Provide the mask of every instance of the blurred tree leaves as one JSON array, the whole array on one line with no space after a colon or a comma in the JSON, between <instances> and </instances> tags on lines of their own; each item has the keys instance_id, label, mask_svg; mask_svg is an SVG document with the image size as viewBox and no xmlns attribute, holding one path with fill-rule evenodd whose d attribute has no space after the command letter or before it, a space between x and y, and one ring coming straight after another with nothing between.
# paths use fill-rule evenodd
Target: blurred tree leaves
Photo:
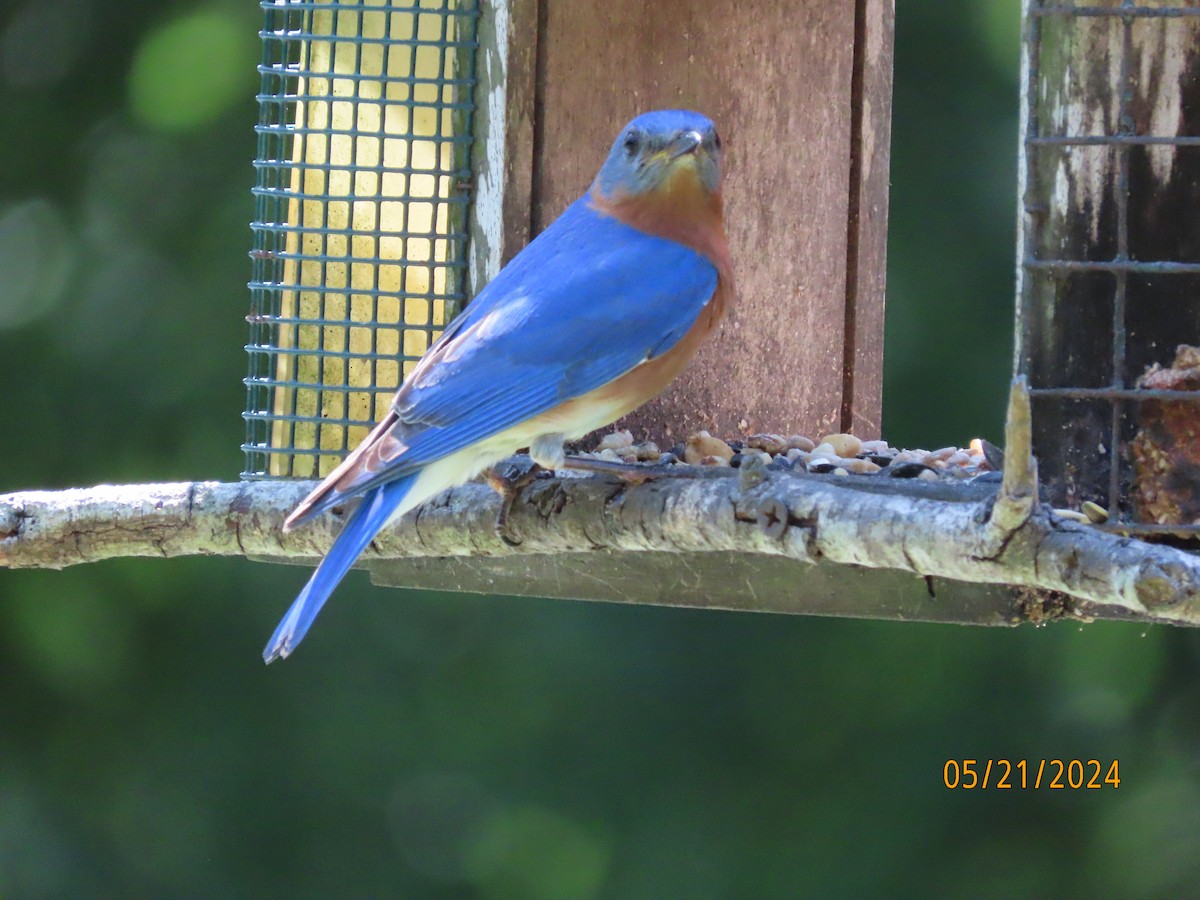
<instances>
[{"instance_id":1,"label":"blurred tree leaves","mask_svg":"<svg viewBox=\"0 0 1200 900\"><path fill-rule=\"evenodd\" d=\"M256 78L244 63L257 49L255 33L243 8L228 4L224 6L208 6L172 19L146 35L133 58L129 78L129 107L134 117L150 128L171 131L184 131L206 126L240 102L254 89Z\"/></svg>"},{"instance_id":2,"label":"blurred tree leaves","mask_svg":"<svg viewBox=\"0 0 1200 900\"><path fill-rule=\"evenodd\" d=\"M963 444L976 435L1001 443L1004 402L1011 373L1016 217L1019 3L1015 0L975 0L959 3L900 0L897 11L885 360L884 435L896 445L927 448Z\"/></svg>"},{"instance_id":3,"label":"blurred tree leaves","mask_svg":"<svg viewBox=\"0 0 1200 900\"><path fill-rule=\"evenodd\" d=\"M74 266L75 241L58 207L46 199L35 198L0 208L0 271L4 276L5 285L0 297L0 330L16 328L50 314L61 301Z\"/></svg>"}]
</instances>

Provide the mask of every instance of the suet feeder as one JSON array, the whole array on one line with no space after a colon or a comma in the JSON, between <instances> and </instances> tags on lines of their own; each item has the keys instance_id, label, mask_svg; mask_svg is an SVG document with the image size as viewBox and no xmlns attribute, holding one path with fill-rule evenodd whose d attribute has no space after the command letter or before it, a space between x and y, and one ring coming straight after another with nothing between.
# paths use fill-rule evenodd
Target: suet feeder
<instances>
[{"instance_id":1,"label":"suet feeder","mask_svg":"<svg viewBox=\"0 0 1200 900\"><path fill-rule=\"evenodd\" d=\"M1017 333L1017 367L1032 384L1035 447L1045 487L1056 505L1100 509L1101 527L1142 535L1200 536L1200 395L1195 345L1200 343L1200 50L1200 9L1192 2L1091 2L1071 4L1026 0Z\"/></svg>"}]
</instances>

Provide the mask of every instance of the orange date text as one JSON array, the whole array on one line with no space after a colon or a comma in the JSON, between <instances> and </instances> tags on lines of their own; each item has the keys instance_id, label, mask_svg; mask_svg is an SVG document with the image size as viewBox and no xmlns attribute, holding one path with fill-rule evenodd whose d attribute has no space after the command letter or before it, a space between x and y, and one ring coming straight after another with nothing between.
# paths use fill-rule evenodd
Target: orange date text
<instances>
[{"instance_id":1,"label":"orange date text","mask_svg":"<svg viewBox=\"0 0 1200 900\"><path fill-rule=\"evenodd\" d=\"M1117 789L1120 784L1118 760L1103 761L1096 759L963 759L948 759L943 766L943 784L949 790L996 790L1017 789L1082 790Z\"/></svg>"}]
</instances>

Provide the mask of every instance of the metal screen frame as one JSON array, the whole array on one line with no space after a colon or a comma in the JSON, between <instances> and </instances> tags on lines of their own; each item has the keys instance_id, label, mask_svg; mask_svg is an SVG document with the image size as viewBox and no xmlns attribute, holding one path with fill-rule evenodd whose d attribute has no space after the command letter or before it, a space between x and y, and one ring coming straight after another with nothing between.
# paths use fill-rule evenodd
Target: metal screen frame
<instances>
[{"instance_id":1,"label":"metal screen frame","mask_svg":"<svg viewBox=\"0 0 1200 900\"><path fill-rule=\"evenodd\" d=\"M264 0L256 173L249 338L244 479L321 476L329 472L383 414L397 385L464 303L479 0Z\"/></svg>"},{"instance_id":2,"label":"metal screen frame","mask_svg":"<svg viewBox=\"0 0 1200 900\"><path fill-rule=\"evenodd\" d=\"M1031 376L1030 392L1035 402L1034 417L1035 443L1056 439L1038 431L1038 406L1076 404L1080 401L1103 402L1110 407L1103 433L1095 434L1098 452L1107 450L1106 482L1096 486L1100 497L1107 500L1108 521L1098 526L1122 533L1145 535L1199 535L1200 524L1165 524L1137 521L1130 511L1130 499L1124 489L1131 481L1130 462L1126 453L1137 408L1148 401L1200 402L1200 391L1139 389L1127 362L1132 339L1128 327L1131 278L1142 276L1200 276L1200 260L1137 259L1130 246L1130 163L1135 147L1200 147L1200 136L1146 134L1137 132L1133 107L1135 75L1131 68L1134 27L1148 20L1191 18L1200 22L1200 8L1182 3L1139 4L1126 0L1111 0L1105 5L1024 0L1022 51L1022 120L1019 198L1021 205L1018 240L1017 337L1014 367L1017 373L1030 376L1032 345L1037 341L1038 278L1062 279L1088 273L1112 277L1109 360L1110 376L1103 386L1076 384L1048 386ZM1042 41L1046 21L1097 18L1119 21L1122 28L1116 126L1101 134L1058 131L1040 118ZM1114 155L1115 177L1111 215L1112 252L1101 258L1080 258L1044 252L1042 231L1054 201L1038 168L1043 151L1052 148L1078 148L1093 147ZM1051 471L1050 484L1063 472Z\"/></svg>"}]
</instances>

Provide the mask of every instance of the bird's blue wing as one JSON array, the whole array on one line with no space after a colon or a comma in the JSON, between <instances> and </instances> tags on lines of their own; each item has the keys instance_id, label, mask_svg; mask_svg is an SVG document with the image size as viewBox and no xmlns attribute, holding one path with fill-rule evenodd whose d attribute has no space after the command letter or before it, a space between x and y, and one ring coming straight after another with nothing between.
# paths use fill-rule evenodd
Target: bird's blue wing
<instances>
[{"instance_id":1,"label":"bird's blue wing","mask_svg":"<svg viewBox=\"0 0 1200 900\"><path fill-rule=\"evenodd\" d=\"M393 478L481 440L600 387L674 346L690 330L717 287L717 270L704 256L675 242L645 234L591 208L586 198L578 201L495 278L431 350L399 391L394 405L401 421L411 427L403 452L375 477Z\"/></svg>"}]
</instances>

